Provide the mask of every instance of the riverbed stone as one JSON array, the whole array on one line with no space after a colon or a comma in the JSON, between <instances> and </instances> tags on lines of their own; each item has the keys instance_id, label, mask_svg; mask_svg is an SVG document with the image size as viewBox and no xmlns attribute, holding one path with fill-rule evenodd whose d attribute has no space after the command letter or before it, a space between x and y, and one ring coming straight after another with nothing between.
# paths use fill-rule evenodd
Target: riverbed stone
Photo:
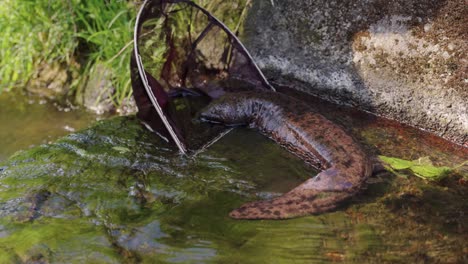
<instances>
[{"instance_id":1,"label":"riverbed stone","mask_svg":"<svg viewBox=\"0 0 468 264\"><path fill-rule=\"evenodd\" d=\"M296 88L333 102L352 106L427 130L461 145L468 146L468 56L468 8L465 0L394 0L390 1L374 0L355 1L351 0L282 1L272 0L254 0L248 14L242 38L259 65L274 83L292 85Z\"/></svg>"},{"instance_id":2,"label":"riverbed stone","mask_svg":"<svg viewBox=\"0 0 468 264\"><path fill-rule=\"evenodd\" d=\"M52 100L59 102L63 101L67 95L69 91L69 82L71 78L76 77L76 69L77 63L71 62L69 66L67 66L57 62L52 62L50 63L44 62L39 65L31 79L25 89L30 93Z\"/></svg>"},{"instance_id":3,"label":"riverbed stone","mask_svg":"<svg viewBox=\"0 0 468 264\"><path fill-rule=\"evenodd\" d=\"M111 80L112 72L110 68L102 63L96 63L92 68L89 74L89 77L83 89L82 95L78 98L78 102L88 109L98 114L102 114L114 110L115 106L111 96L116 92Z\"/></svg>"}]
</instances>

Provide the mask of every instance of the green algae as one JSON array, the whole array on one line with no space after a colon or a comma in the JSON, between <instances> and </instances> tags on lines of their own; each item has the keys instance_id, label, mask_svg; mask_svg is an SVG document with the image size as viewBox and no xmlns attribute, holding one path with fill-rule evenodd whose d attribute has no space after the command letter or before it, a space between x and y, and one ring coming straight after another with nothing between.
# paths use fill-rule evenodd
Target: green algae
<instances>
[{"instance_id":1,"label":"green algae","mask_svg":"<svg viewBox=\"0 0 468 264\"><path fill-rule=\"evenodd\" d=\"M31 261L76 262L83 261L87 262L93 260L107 262L106 259L113 260L112 262L117 262L118 256L109 243L106 238L105 230L84 219L53 219L41 220L31 223L23 224L11 223L7 224L8 228L14 231L8 236L0 238L0 242L3 251L14 251L14 255L7 255L8 258L14 257L24 262Z\"/></svg>"},{"instance_id":2,"label":"green algae","mask_svg":"<svg viewBox=\"0 0 468 264\"><path fill-rule=\"evenodd\" d=\"M429 157L424 157L411 161L392 157L380 156L378 157L389 166L386 168L394 172L398 175L402 175L400 171L404 170L408 170L412 172L416 176L426 180L438 181L448 176L455 171L457 167L462 167L466 162L458 166L454 167L440 166L434 166L432 162Z\"/></svg>"},{"instance_id":3,"label":"green algae","mask_svg":"<svg viewBox=\"0 0 468 264\"><path fill-rule=\"evenodd\" d=\"M0 263L36 261L59 263L67 262L132 263L318 263L330 261L343 261L347 263L396 263L421 262L426 259L443 262L459 262L465 260L463 244L466 229L466 188L448 180L444 185L428 184L414 177L402 178L386 173L373 177L367 189L334 212L284 221L239 221L228 218L229 211L247 201L272 197L286 191L316 173L301 161L261 135L246 129L236 129L210 148L195 158L180 156L177 151L144 129L135 117L121 117L99 122L90 129L71 134L54 142L17 153L0 165Z\"/></svg>"}]
</instances>

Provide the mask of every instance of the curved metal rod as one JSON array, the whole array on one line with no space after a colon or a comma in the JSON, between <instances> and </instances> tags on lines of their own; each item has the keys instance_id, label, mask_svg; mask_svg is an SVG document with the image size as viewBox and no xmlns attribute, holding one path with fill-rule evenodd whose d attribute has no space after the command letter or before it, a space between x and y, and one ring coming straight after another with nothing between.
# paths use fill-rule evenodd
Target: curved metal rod
<instances>
[{"instance_id":1,"label":"curved metal rod","mask_svg":"<svg viewBox=\"0 0 468 264\"><path fill-rule=\"evenodd\" d=\"M168 131L170 135L176 144L180 152L184 155L186 155L187 151L186 147L177 136L157 101L156 97L152 91L152 90L148 83L147 77L145 73L143 64L139 53L138 44L138 37L140 22L140 18L146 5L150 0L145 0L137 15L135 24L134 35L134 48L135 58L137 63L139 74L149 98L162 121L164 125Z\"/></svg>"},{"instance_id":2,"label":"curved metal rod","mask_svg":"<svg viewBox=\"0 0 468 264\"><path fill-rule=\"evenodd\" d=\"M139 74L150 100L166 128L182 154L187 154L187 149L184 143L179 139L157 101L157 99L149 85L148 81L141 58L138 47L138 37L140 30L140 19L146 6L151 0L145 0L142 5L137 15L134 30L134 48L135 58L138 68ZM167 3L177 4L178 3L185 3L198 9L202 12L212 21L218 26L222 28L236 43L240 47L240 51L248 58L260 77L262 82L265 86L273 91L276 91L274 87L270 84L258 66L254 61L252 56L234 33L223 23L205 9L190 0L167 0ZM225 135L226 134L222 134L221 137Z\"/></svg>"},{"instance_id":3,"label":"curved metal rod","mask_svg":"<svg viewBox=\"0 0 468 264\"><path fill-rule=\"evenodd\" d=\"M215 23L225 31L236 43L241 49L245 56L247 56L249 60L254 67L257 72L260 76L264 85L273 91L277 90L270 84L266 78L263 73L255 62L252 56L236 35L222 22L208 11L202 7L192 1L188 0L168 0L169 3L185 3L190 5L198 9L204 13L209 19L215 21Z\"/></svg>"}]
</instances>

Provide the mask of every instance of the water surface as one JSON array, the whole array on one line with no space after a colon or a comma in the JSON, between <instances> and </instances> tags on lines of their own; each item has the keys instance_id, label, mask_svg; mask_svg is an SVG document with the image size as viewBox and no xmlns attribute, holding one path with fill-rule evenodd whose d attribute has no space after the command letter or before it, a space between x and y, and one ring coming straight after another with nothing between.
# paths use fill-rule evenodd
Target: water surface
<instances>
[{"instance_id":1,"label":"water surface","mask_svg":"<svg viewBox=\"0 0 468 264\"><path fill-rule=\"evenodd\" d=\"M96 119L95 115L82 110L66 108L59 109L59 108L38 97L29 97L23 94L16 92L4 92L0 94L0 162L16 151L29 148L35 145L51 142L59 137L86 127Z\"/></svg>"},{"instance_id":2,"label":"water surface","mask_svg":"<svg viewBox=\"0 0 468 264\"><path fill-rule=\"evenodd\" d=\"M290 220L274 221L244 221L229 219L228 212L247 201L277 196L317 173L301 161L271 141L255 132L244 128L236 129L196 158L180 156L174 147L166 144L142 127L136 118L129 116L100 121L88 129L72 133L49 144L44 144L15 154L9 159L0 164L0 262L15 262L160 263L315 263L332 262L355 263L462 263L467 261L468 208L467 185L459 182L461 175L453 175L439 183L426 182L408 172L398 176L388 173L375 174L368 182L366 189L333 212ZM309 101L325 115L346 127L371 153L410 159L427 156L437 164L450 166L466 159L467 150L417 130L386 120L317 102Z\"/></svg>"}]
</instances>

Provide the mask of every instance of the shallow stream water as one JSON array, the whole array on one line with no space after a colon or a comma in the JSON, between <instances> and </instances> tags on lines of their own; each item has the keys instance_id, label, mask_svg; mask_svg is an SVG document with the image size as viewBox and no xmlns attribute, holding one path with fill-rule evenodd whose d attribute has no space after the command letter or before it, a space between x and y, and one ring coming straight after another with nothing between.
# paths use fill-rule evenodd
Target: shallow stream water
<instances>
[{"instance_id":1,"label":"shallow stream water","mask_svg":"<svg viewBox=\"0 0 468 264\"><path fill-rule=\"evenodd\" d=\"M0 161L4 160L18 150L23 150L39 144L47 143L51 142L59 137L84 128L91 124L98 117L84 111L79 111L68 108L59 109L45 100L38 97L29 97L20 93L4 92L0 94Z\"/></svg>"},{"instance_id":2,"label":"shallow stream water","mask_svg":"<svg viewBox=\"0 0 468 264\"><path fill-rule=\"evenodd\" d=\"M53 142L19 152L0 164L0 263L22 262L85 263L313 263L333 262L354 263L462 263L468 261L468 215L467 186L456 173L439 183L427 182L408 173L397 176L387 172L373 175L364 191L333 212L284 221L242 221L229 219L228 212L246 201L272 197L288 190L316 173L297 158L254 131L239 127L195 158L180 156L175 149L160 140L141 126L135 117L117 117L101 121L87 129L72 133ZM420 131L345 108L337 107L300 95L329 118L341 124L361 142L370 153L409 159L428 157L437 165L453 166L467 159L468 151ZM13 144L16 129L8 132L2 128L2 133L12 135L6 142L10 145L7 155L18 149L52 139L45 137L28 144ZM57 125L56 136L67 133L58 120L41 120L39 114L30 125L40 127L47 123ZM16 116L13 106L6 115ZM20 131L19 136L29 138ZM77 123L65 124L78 127Z\"/></svg>"}]
</instances>

